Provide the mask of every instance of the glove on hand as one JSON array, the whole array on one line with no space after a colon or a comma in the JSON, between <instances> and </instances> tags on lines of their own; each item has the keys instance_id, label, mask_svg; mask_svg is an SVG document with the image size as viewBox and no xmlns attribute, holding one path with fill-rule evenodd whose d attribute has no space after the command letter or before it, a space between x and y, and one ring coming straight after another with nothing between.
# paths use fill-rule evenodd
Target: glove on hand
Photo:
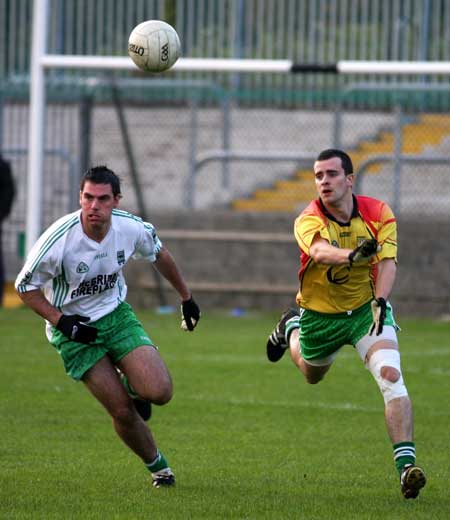
<instances>
[{"instance_id":1,"label":"glove on hand","mask_svg":"<svg viewBox=\"0 0 450 520\"><path fill-rule=\"evenodd\" d=\"M351 252L348 257L351 267L354 262L358 262L367 261L371 259L375 254L381 250L381 247L375 239L365 239L362 243Z\"/></svg>"},{"instance_id":2,"label":"glove on hand","mask_svg":"<svg viewBox=\"0 0 450 520\"><path fill-rule=\"evenodd\" d=\"M90 318L78 315L62 315L55 327L62 332L66 336L73 341L81 343L88 344L96 340L98 332L96 328L85 324Z\"/></svg>"},{"instance_id":3,"label":"glove on hand","mask_svg":"<svg viewBox=\"0 0 450 520\"><path fill-rule=\"evenodd\" d=\"M197 323L200 318L200 310L198 306L191 296L190 299L182 302L181 307L181 318L182 316L181 328L186 331L193 331Z\"/></svg>"},{"instance_id":4,"label":"glove on hand","mask_svg":"<svg viewBox=\"0 0 450 520\"><path fill-rule=\"evenodd\" d=\"M369 331L369 335L371 335L375 332L377 336L381 334L383 330L383 327L386 316L386 311L387 305L385 299L381 297L374 299L371 303L371 307L373 318L373 322L371 326Z\"/></svg>"}]
</instances>

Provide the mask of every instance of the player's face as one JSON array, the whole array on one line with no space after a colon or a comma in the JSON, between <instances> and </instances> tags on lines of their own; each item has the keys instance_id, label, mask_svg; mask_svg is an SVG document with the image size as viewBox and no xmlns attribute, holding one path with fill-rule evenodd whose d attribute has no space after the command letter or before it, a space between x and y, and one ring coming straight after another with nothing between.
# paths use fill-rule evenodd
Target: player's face
<instances>
[{"instance_id":1,"label":"player's face","mask_svg":"<svg viewBox=\"0 0 450 520\"><path fill-rule=\"evenodd\" d=\"M324 203L333 206L338 205L352 196L353 174L346 175L342 166L340 157L332 157L332 158L314 163L314 169L316 188L320 197Z\"/></svg>"},{"instance_id":2,"label":"player's face","mask_svg":"<svg viewBox=\"0 0 450 520\"><path fill-rule=\"evenodd\" d=\"M114 197L111 184L98 184L87 181L84 185L83 189L80 193L80 204L82 211L82 221L86 231L92 231L97 233L108 229L111 219L112 210L119 205L120 196Z\"/></svg>"}]
</instances>

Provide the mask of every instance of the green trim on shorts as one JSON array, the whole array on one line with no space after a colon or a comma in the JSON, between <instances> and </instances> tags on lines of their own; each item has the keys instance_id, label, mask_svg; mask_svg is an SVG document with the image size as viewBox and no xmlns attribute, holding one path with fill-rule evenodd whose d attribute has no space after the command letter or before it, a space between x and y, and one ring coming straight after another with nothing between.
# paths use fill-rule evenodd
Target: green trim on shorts
<instances>
[{"instance_id":1,"label":"green trim on shorts","mask_svg":"<svg viewBox=\"0 0 450 520\"><path fill-rule=\"evenodd\" d=\"M61 356L63 361L66 373L75 380L81 380L86 372L108 353L113 362L117 362L130 352L138 347L145 345L154 346L151 340L128 303L122 302L116 309L109 314L92 323L98 330L98 335L95 342L88 345L70 340L56 328L52 328L52 338L51 342Z\"/></svg>"},{"instance_id":2,"label":"green trim on shorts","mask_svg":"<svg viewBox=\"0 0 450 520\"><path fill-rule=\"evenodd\" d=\"M353 311L335 314L327 314L305 309L301 310L300 323L300 342L302 357L306 360L325 358L331 355L345 345L350 345L355 346L360 339L367 334L373 322L373 318L371 308L371 301ZM385 325L397 326L395 322L391 305L388 302L385 323Z\"/></svg>"}]
</instances>

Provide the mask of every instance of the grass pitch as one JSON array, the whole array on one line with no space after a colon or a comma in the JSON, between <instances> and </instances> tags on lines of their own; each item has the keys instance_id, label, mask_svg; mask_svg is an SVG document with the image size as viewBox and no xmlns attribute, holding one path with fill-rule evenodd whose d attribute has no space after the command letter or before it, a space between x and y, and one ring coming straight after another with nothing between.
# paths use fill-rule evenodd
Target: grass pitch
<instances>
[{"instance_id":1,"label":"grass pitch","mask_svg":"<svg viewBox=\"0 0 450 520\"><path fill-rule=\"evenodd\" d=\"M267 313L250 313L236 319L227 313L206 313L193 335L180 331L178 315L157 315L149 311L138 313L171 370L175 387L174 399L167 406L155 408L150 427L175 472L178 484L172 489L153 489L143 464L118 440L107 416L82 385L65 376L58 353L45 340L42 320L27 309L0 310L1 349L0 410L0 518L10 519L229 519L410 519L450 519L449 421L450 417L450 323L400 320L403 373L414 405L416 446L419 464L424 466L429 482L415 502L402 499L384 424L382 398L376 385L351 347L345 347L325 380L318 385L307 385L286 356L276 365L265 361L265 340L279 316Z\"/></svg>"}]
</instances>

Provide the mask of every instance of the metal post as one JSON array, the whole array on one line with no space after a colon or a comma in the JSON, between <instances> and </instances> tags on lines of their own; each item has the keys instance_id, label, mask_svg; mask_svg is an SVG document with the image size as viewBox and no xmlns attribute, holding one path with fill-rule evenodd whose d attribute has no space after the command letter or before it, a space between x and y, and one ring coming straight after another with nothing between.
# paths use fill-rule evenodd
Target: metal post
<instances>
[{"instance_id":1,"label":"metal post","mask_svg":"<svg viewBox=\"0 0 450 520\"><path fill-rule=\"evenodd\" d=\"M140 216L144 221L148 222L148 218L146 206L139 178L138 169L134 152L128 130L123 109L123 105L118 88L113 78L111 82L111 89L113 102L119 122L119 125L123 141L130 173L132 180ZM167 299L163 289L161 276L157 270L152 266L152 274L154 278L160 306L162 308L167 308Z\"/></svg>"},{"instance_id":2,"label":"metal post","mask_svg":"<svg viewBox=\"0 0 450 520\"><path fill-rule=\"evenodd\" d=\"M334 122L332 131L333 135L331 136L333 144L336 149L340 149L341 145L342 123L342 116L343 118L342 109L342 103L339 101L337 104L334 114Z\"/></svg>"},{"instance_id":3,"label":"metal post","mask_svg":"<svg viewBox=\"0 0 450 520\"><path fill-rule=\"evenodd\" d=\"M244 4L243 0L237 0L235 5L234 16L234 24L235 32L233 44L233 57L241 60L243 53L243 30L244 8ZM232 85L234 90L238 90L240 86L240 73L235 73L232 78Z\"/></svg>"},{"instance_id":4,"label":"metal post","mask_svg":"<svg viewBox=\"0 0 450 520\"><path fill-rule=\"evenodd\" d=\"M81 100L79 114L79 128L80 154L79 152L80 160L80 165L79 172L85 172L90 167L91 157L91 140L92 104L93 106L92 96L86 94ZM76 174L73 182L74 186L74 191L76 194L76 198L79 199L77 195L79 183L79 173ZM77 204L79 200L73 200L73 202Z\"/></svg>"},{"instance_id":5,"label":"metal post","mask_svg":"<svg viewBox=\"0 0 450 520\"><path fill-rule=\"evenodd\" d=\"M3 94L0 87L0 151L2 150L3 144L3 136L4 130L3 121L4 109L4 105Z\"/></svg>"},{"instance_id":6,"label":"metal post","mask_svg":"<svg viewBox=\"0 0 450 520\"><path fill-rule=\"evenodd\" d=\"M419 60L423 61L427 60L428 51L429 47L429 37L430 15L430 0L424 0L423 4L422 17L422 25L421 23L422 36L420 41L419 54ZM427 79L422 77L423 81Z\"/></svg>"},{"instance_id":7,"label":"metal post","mask_svg":"<svg viewBox=\"0 0 450 520\"><path fill-rule=\"evenodd\" d=\"M113 103L118 119L120 131L123 141L127 161L136 199L138 210L141 218L145 221L148 219L147 214L146 207L139 178L138 169L134 152L128 130L123 109L122 101L119 93L118 88L113 79L111 82L111 90Z\"/></svg>"},{"instance_id":8,"label":"metal post","mask_svg":"<svg viewBox=\"0 0 450 520\"><path fill-rule=\"evenodd\" d=\"M402 147L402 137L403 117L401 104L399 102L395 108L396 117L394 151L394 164L393 187L393 210L396 215L400 212L400 202L401 180L401 171L402 165L401 161Z\"/></svg>"},{"instance_id":9,"label":"metal post","mask_svg":"<svg viewBox=\"0 0 450 520\"><path fill-rule=\"evenodd\" d=\"M222 114L223 118L222 141L223 150L227 152L230 150L231 121L231 105L228 93L225 93L222 100ZM225 160L222 164L222 188L228 192L230 188L230 172L229 174L230 167L229 162Z\"/></svg>"},{"instance_id":10,"label":"metal post","mask_svg":"<svg viewBox=\"0 0 450 520\"><path fill-rule=\"evenodd\" d=\"M424 0L423 4L422 15L421 32L421 36L419 50L419 59L425 61L427 58L429 48L430 8L430 0ZM423 92L420 97L421 99L420 106L421 110L424 110L426 105L426 92ZM428 83L430 78L428 76L422 75L419 80L423 83Z\"/></svg>"},{"instance_id":11,"label":"metal post","mask_svg":"<svg viewBox=\"0 0 450 520\"><path fill-rule=\"evenodd\" d=\"M28 252L36 241L42 230L42 205L43 183L43 157L44 133L45 99L45 77L41 59L46 51L46 41L48 17L48 0L34 0L33 21L33 29L30 92L30 107L29 144L26 221L26 251Z\"/></svg>"},{"instance_id":12,"label":"metal post","mask_svg":"<svg viewBox=\"0 0 450 520\"><path fill-rule=\"evenodd\" d=\"M186 208L190 209L194 209L195 203L194 199L195 195L194 191L195 189L196 167L196 155L198 143L198 101L197 96L195 93L191 99L191 127L189 149L189 172L185 191L186 195L185 204Z\"/></svg>"}]
</instances>

